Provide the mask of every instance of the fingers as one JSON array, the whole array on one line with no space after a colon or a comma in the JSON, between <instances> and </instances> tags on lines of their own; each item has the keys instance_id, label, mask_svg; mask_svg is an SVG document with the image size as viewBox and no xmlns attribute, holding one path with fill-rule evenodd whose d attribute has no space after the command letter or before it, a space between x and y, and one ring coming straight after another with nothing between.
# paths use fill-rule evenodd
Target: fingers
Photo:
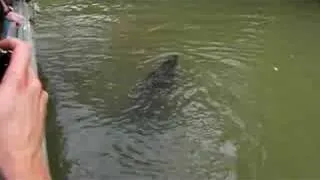
<instances>
[{"instance_id":1,"label":"fingers","mask_svg":"<svg viewBox=\"0 0 320 180\"><path fill-rule=\"evenodd\" d=\"M18 45L23 44L23 42L15 38L6 38L8 39L4 39L0 41L0 48L6 50L11 50L15 49Z\"/></svg>"},{"instance_id":2,"label":"fingers","mask_svg":"<svg viewBox=\"0 0 320 180\"><path fill-rule=\"evenodd\" d=\"M11 21L15 23L19 26L22 25L23 21L25 20L24 16L21 15L15 12L9 12L11 13L7 14L6 18Z\"/></svg>"},{"instance_id":3,"label":"fingers","mask_svg":"<svg viewBox=\"0 0 320 180\"><path fill-rule=\"evenodd\" d=\"M47 113L47 109L48 97L48 93L46 91L42 91L40 97L40 120L41 122L39 123L45 124L45 121Z\"/></svg>"},{"instance_id":4,"label":"fingers","mask_svg":"<svg viewBox=\"0 0 320 180\"><path fill-rule=\"evenodd\" d=\"M28 71L28 79L27 92L31 93L29 95L33 97L33 99L37 102L34 102L35 106L37 107L39 111L37 120L38 122L37 123L42 127L44 126L45 122L46 115L47 111L48 93L45 91L43 89L41 82L31 67L30 67Z\"/></svg>"},{"instance_id":5,"label":"fingers","mask_svg":"<svg viewBox=\"0 0 320 180\"><path fill-rule=\"evenodd\" d=\"M47 108L46 108L48 101L48 93L46 91L42 91L40 99L40 107L41 113L42 111L45 115L46 112L45 112Z\"/></svg>"},{"instance_id":6,"label":"fingers","mask_svg":"<svg viewBox=\"0 0 320 180\"><path fill-rule=\"evenodd\" d=\"M47 92L43 91L41 82L37 76L36 72L32 69L30 65L31 57L31 49L29 45L24 42L14 38L8 38L0 41L0 48L4 50L12 50L12 55L10 63L6 72L3 78L2 83L4 87L6 83L10 83L10 86L5 86L11 88L14 87L18 87L22 85L25 87L31 88L29 92L38 98L40 98L40 103L41 111L45 114L46 105L48 100L48 96Z\"/></svg>"},{"instance_id":7,"label":"fingers","mask_svg":"<svg viewBox=\"0 0 320 180\"><path fill-rule=\"evenodd\" d=\"M18 40L14 38L9 38L4 40L0 41L0 48L6 50L12 50L12 55L10 63L6 72L3 78L3 83L9 82L17 85L21 85L18 83L22 83L26 81L29 65L30 67L31 55L31 50L30 46L26 43L22 41Z\"/></svg>"},{"instance_id":8,"label":"fingers","mask_svg":"<svg viewBox=\"0 0 320 180\"><path fill-rule=\"evenodd\" d=\"M31 83L35 83L33 81L37 80L38 78L36 74L32 68L31 67L30 65L28 68L27 78L26 76L27 81L26 79L26 85ZM34 87L37 88L39 87Z\"/></svg>"}]
</instances>

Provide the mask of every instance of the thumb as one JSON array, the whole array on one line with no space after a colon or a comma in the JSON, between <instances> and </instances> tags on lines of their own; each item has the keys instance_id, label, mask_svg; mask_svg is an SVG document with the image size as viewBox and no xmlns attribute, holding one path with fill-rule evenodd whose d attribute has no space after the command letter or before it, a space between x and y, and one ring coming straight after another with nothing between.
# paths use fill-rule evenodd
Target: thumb
<instances>
[{"instance_id":1,"label":"thumb","mask_svg":"<svg viewBox=\"0 0 320 180\"><path fill-rule=\"evenodd\" d=\"M26 43L20 40L13 38L9 38L4 40L0 41L0 48L6 50L12 50L12 53L9 65L6 71L2 81L3 85L7 84L7 83L11 84L10 87L16 87L23 84L20 84L26 82L27 78L27 74L31 59L30 46Z\"/></svg>"}]
</instances>

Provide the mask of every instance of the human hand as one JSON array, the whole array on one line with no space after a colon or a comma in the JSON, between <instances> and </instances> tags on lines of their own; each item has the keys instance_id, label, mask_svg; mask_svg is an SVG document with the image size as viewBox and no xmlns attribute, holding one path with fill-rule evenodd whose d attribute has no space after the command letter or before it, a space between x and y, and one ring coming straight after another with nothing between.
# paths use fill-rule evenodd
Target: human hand
<instances>
[{"instance_id":1,"label":"human hand","mask_svg":"<svg viewBox=\"0 0 320 180\"><path fill-rule=\"evenodd\" d=\"M9 21L13 21L14 22L19 26L23 23L24 17L21 15L15 12L11 11L6 15L6 17Z\"/></svg>"},{"instance_id":2,"label":"human hand","mask_svg":"<svg viewBox=\"0 0 320 180\"><path fill-rule=\"evenodd\" d=\"M12 55L10 63L0 85L0 167L7 180L13 179L38 180L49 179L49 175L48 170L42 150L42 143L44 135L44 121L46 113L46 106L48 98L48 94L43 90L39 79L34 71L30 68L31 54L30 55L31 50L29 46L22 41L15 39L7 39L0 41L0 49L12 50Z\"/></svg>"}]
</instances>

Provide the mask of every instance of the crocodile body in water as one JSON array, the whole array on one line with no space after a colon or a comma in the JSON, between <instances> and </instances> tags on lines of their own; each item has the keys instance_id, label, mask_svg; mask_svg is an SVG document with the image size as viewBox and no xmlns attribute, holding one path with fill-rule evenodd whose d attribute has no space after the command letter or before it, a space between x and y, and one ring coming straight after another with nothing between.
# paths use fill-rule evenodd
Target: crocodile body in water
<instances>
[{"instance_id":1,"label":"crocodile body in water","mask_svg":"<svg viewBox=\"0 0 320 180\"><path fill-rule=\"evenodd\" d=\"M177 77L178 71L177 72L178 60L179 56L176 54L172 54L156 58L156 61L160 61L160 64L155 70L148 74L146 78L136 84L129 96L131 101L129 108L122 111L119 117L121 119L120 123L122 127L125 126L127 130L145 134L148 134L157 131L161 131L171 124L168 119L171 115L170 101L169 98L176 84Z\"/></svg>"}]
</instances>

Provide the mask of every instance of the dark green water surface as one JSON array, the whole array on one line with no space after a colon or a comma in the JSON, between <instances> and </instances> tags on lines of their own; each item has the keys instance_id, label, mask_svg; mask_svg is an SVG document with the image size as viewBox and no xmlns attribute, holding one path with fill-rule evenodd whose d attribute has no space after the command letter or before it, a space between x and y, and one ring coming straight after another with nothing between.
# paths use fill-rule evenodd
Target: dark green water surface
<instances>
[{"instance_id":1,"label":"dark green water surface","mask_svg":"<svg viewBox=\"0 0 320 180\"><path fill-rule=\"evenodd\" d=\"M144 0L140 1L128 0L73 0L69 1L57 0L41 0L39 4L42 10L38 17L36 27L36 41L40 66L44 75L48 80L48 87L52 100L49 110L48 133L48 149L52 172L54 179L86 180L251 180L320 179L319 163L320 159L320 121L320 70L320 38L320 4L315 0L165 0ZM149 72L153 70L158 63L153 58L159 55L172 52L180 54L177 80L173 90L153 100L158 104L138 116L127 116L122 110L132 105L128 97L138 81L145 78Z\"/></svg>"}]
</instances>

